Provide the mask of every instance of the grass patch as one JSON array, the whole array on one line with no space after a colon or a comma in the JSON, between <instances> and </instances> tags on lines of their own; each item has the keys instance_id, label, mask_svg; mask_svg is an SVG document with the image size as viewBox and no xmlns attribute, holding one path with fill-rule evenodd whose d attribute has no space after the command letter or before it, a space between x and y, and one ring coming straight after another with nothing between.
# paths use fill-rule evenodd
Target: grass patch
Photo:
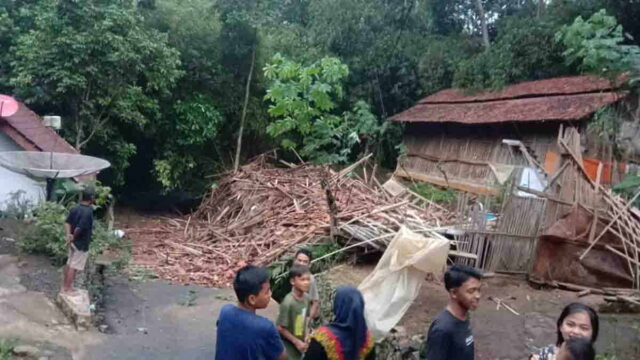
<instances>
[{"instance_id":1,"label":"grass patch","mask_svg":"<svg viewBox=\"0 0 640 360\"><path fill-rule=\"evenodd\" d=\"M145 282L149 280L157 278L156 274L151 270L145 267L133 265L128 267L126 271L128 276L128 280L131 282L137 282L135 283Z\"/></svg>"},{"instance_id":2,"label":"grass patch","mask_svg":"<svg viewBox=\"0 0 640 360\"><path fill-rule=\"evenodd\" d=\"M441 205L450 205L454 203L456 199L456 193L454 190L442 188L437 186L426 183L414 183L408 188L413 192L431 201Z\"/></svg>"},{"instance_id":3,"label":"grass patch","mask_svg":"<svg viewBox=\"0 0 640 360\"><path fill-rule=\"evenodd\" d=\"M16 342L13 340L4 339L0 340L0 360L10 360L15 359L12 352L14 347L16 346Z\"/></svg>"}]
</instances>

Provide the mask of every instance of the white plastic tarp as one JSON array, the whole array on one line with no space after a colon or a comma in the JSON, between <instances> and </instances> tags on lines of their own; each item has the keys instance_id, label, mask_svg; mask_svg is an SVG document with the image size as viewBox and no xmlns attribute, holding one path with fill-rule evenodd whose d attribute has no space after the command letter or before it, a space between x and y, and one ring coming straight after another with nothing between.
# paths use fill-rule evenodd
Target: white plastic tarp
<instances>
[{"instance_id":1,"label":"white plastic tarp","mask_svg":"<svg viewBox=\"0 0 640 360\"><path fill-rule=\"evenodd\" d=\"M376 337L381 338L397 324L418 295L426 273L442 273L445 266L449 248L449 241L442 237L426 237L410 230L403 226L391 242L373 272L360 284L359 289L365 298L365 314L369 328Z\"/></svg>"},{"instance_id":2,"label":"white plastic tarp","mask_svg":"<svg viewBox=\"0 0 640 360\"><path fill-rule=\"evenodd\" d=\"M518 185L521 187L543 192L546 187L546 180L539 174L537 169L533 167L524 167ZM536 195L523 191L519 190L517 193L518 196L527 197L537 197Z\"/></svg>"}]
</instances>

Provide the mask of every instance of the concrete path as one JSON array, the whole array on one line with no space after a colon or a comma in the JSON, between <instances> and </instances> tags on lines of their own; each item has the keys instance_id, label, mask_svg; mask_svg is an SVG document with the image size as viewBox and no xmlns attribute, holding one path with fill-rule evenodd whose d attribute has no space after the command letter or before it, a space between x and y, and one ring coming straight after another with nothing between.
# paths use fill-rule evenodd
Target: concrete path
<instances>
[{"instance_id":1,"label":"concrete path","mask_svg":"<svg viewBox=\"0 0 640 360\"><path fill-rule=\"evenodd\" d=\"M0 339L14 339L17 344L34 346L38 348L42 357L51 360L64 360L84 358L83 349L85 345L98 341L99 334L89 332L83 333L78 333L52 301L43 292L29 291L20 283L20 261L18 257L7 255L0 255Z\"/></svg>"},{"instance_id":2,"label":"concrete path","mask_svg":"<svg viewBox=\"0 0 640 360\"><path fill-rule=\"evenodd\" d=\"M236 302L232 289L216 289L194 286L175 285L160 281L133 282L122 276L107 278L104 291L104 323L108 326L105 334L93 329L79 333L69 322L51 298L52 289L59 281L59 274L55 267L42 265L37 257L21 257L14 255L0 254L0 339L15 339L19 345L31 345L39 349L39 356L48 360L81 360L134 359L138 360L153 359L214 359L216 328L215 324L220 308L225 304ZM277 314L277 304L272 301L271 306L259 314L274 320ZM43 270L51 279L45 279L48 286L42 286ZM34 291L42 287L44 292Z\"/></svg>"},{"instance_id":3,"label":"concrete path","mask_svg":"<svg viewBox=\"0 0 640 360\"><path fill-rule=\"evenodd\" d=\"M105 289L105 322L109 334L99 343L87 347L87 358L92 360L125 359L190 359L194 360L214 358L216 328L215 324L220 308L225 304L235 302L235 296L230 289L216 289L193 286L174 285L161 281L151 281L139 283L131 282L123 277L108 279ZM261 315L274 319L277 314L277 304L273 302Z\"/></svg>"}]
</instances>

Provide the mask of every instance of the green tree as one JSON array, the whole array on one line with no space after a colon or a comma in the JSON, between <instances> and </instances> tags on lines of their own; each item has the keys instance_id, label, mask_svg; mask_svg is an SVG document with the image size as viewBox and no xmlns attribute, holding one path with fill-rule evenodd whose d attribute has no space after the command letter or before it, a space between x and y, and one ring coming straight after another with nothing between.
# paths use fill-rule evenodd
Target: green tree
<instances>
[{"instance_id":1,"label":"green tree","mask_svg":"<svg viewBox=\"0 0 640 360\"><path fill-rule=\"evenodd\" d=\"M170 121L163 121L162 133L166 135L171 134L170 137L165 138L165 143L162 148L161 157L154 160L154 167L159 180L164 188L168 190L179 188L197 191L205 187L204 181L208 171L212 169L217 157L213 149L217 149L214 142L220 130L222 119L221 115L207 97L200 94L187 101L179 101L174 107L174 115Z\"/></svg>"},{"instance_id":2,"label":"green tree","mask_svg":"<svg viewBox=\"0 0 640 360\"><path fill-rule=\"evenodd\" d=\"M552 77L568 73L568 69L562 65L562 47L554 42L555 33L557 28L554 24L543 19L527 17L513 17L503 21L496 40L490 49L482 52L470 59L459 62L454 77L453 86L474 90L491 89L495 90L516 82Z\"/></svg>"},{"instance_id":3,"label":"green tree","mask_svg":"<svg viewBox=\"0 0 640 360\"><path fill-rule=\"evenodd\" d=\"M353 110L340 113L335 105L343 96L342 80L348 75L348 67L340 62L337 58L326 57L308 67L289 60L277 54L264 69L265 77L271 81L264 99L270 102L268 113L276 120L268 126L267 133L274 138L279 138L283 147L292 150L300 150L300 155L317 163L335 163L348 161L355 147L365 136L374 141L384 133L386 125L379 126L375 116L370 112L369 107L365 102L356 102Z\"/></svg>"},{"instance_id":4,"label":"green tree","mask_svg":"<svg viewBox=\"0 0 640 360\"><path fill-rule=\"evenodd\" d=\"M640 66L640 46L623 44L625 38L622 27L613 16L609 16L604 8L591 16L587 21L579 15L571 25L563 26L558 32L555 39L567 48L564 53L567 63L577 65L582 72L610 75L633 70L637 70Z\"/></svg>"},{"instance_id":5,"label":"green tree","mask_svg":"<svg viewBox=\"0 0 640 360\"><path fill-rule=\"evenodd\" d=\"M123 0L43 0L31 11L35 27L17 38L12 64L11 84L15 87L15 92L29 103L39 105L48 104L52 110L65 116L65 135L78 150L88 147L91 152L107 157L114 164L115 183L123 183L123 170L127 167L129 158L135 151L135 147L126 137L127 132L139 130L159 115L159 98L167 94L180 75L178 53L167 45L167 36L144 27L140 16L132 2Z\"/></svg>"}]
</instances>

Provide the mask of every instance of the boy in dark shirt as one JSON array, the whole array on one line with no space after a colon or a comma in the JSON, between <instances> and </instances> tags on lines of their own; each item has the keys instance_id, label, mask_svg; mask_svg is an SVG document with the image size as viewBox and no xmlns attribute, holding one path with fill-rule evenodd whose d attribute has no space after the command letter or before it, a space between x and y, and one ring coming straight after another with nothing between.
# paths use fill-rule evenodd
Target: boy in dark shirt
<instances>
[{"instance_id":1,"label":"boy in dark shirt","mask_svg":"<svg viewBox=\"0 0 640 360\"><path fill-rule=\"evenodd\" d=\"M73 286L75 276L77 271L83 271L88 257L88 252L92 234L93 224L93 209L92 204L94 201L94 193L92 189L85 188L82 193L82 198L81 203L72 208L65 221L66 245L68 252L68 259L64 269L64 278L62 292L67 293L74 291Z\"/></svg>"},{"instance_id":2,"label":"boy in dark shirt","mask_svg":"<svg viewBox=\"0 0 640 360\"><path fill-rule=\"evenodd\" d=\"M310 286L310 270L307 266L294 264L290 269L289 274L292 290L281 302L277 322L278 329L283 340L289 359L294 360L299 360L307 348L307 341L310 305L310 299L308 293Z\"/></svg>"},{"instance_id":3,"label":"boy in dark shirt","mask_svg":"<svg viewBox=\"0 0 640 360\"><path fill-rule=\"evenodd\" d=\"M482 275L480 271L472 267L464 265L454 265L444 274L445 289L449 292L449 302L446 308L436 316L429 329L426 344L419 358L430 360L474 360L474 339L469 326L468 313L477 309L481 295L480 291Z\"/></svg>"},{"instance_id":4,"label":"boy in dark shirt","mask_svg":"<svg viewBox=\"0 0 640 360\"><path fill-rule=\"evenodd\" d=\"M264 268L248 265L238 271L234 280L234 288L238 301L237 305L226 305L222 307L217 323L216 360L285 360L287 356L275 325L267 319L255 313L256 309L263 309L267 307L271 298L271 292L268 273Z\"/></svg>"}]
</instances>

